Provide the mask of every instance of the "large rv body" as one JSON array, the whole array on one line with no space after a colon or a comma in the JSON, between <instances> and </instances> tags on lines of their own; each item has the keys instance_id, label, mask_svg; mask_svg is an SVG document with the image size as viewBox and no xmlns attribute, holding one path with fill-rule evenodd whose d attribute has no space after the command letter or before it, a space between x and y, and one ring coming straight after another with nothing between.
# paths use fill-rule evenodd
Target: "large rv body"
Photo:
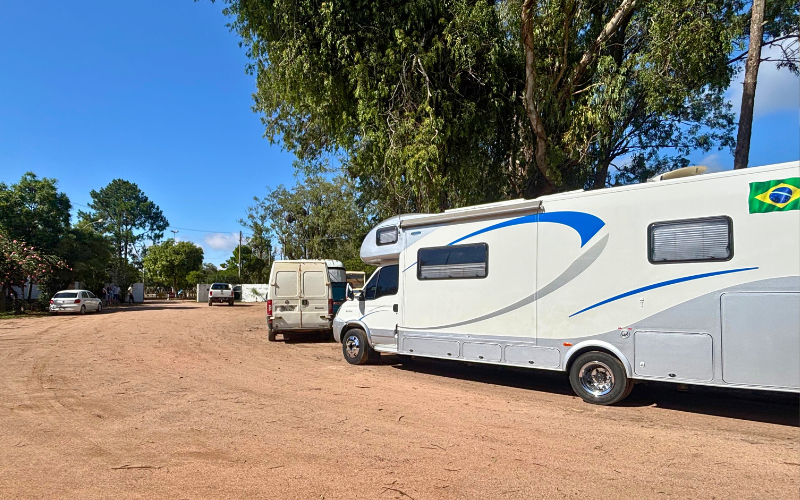
<instances>
[{"instance_id":1,"label":"large rv body","mask_svg":"<svg viewBox=\"0 0 800 500\"><path fill-rule=\"evenodd\" d=\"M569 192L544 197L449 210L443 214L405 214L382 222L369 233L361 248L362 261L379 266L359 296L345 302L333 323L334 333L349 363L360 364L377 352L566 371L576 392L589 402L611 405L629 394L634 379L795 392L800 390L800 216L799 161L600 190Z\"/></svg>"}]
</instances>

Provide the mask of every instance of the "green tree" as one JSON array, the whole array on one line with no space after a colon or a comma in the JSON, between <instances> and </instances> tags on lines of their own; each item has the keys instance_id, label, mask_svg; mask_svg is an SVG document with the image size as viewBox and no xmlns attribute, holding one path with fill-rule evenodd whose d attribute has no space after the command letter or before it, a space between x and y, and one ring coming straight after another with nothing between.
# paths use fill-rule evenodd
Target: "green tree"
<instances>
[{"instance_id":1,"label":"green tree","mask_svg":"<svg viewBox=\"0 0 800 500\"><path fill-rule=\"evenodd\" d=\"M361 202L353 184L341 176L330 181L320 176L312 176L299 182L290 190L280 185L248 209L248 216L267 221L270 233L275 236L283 259L328 259L345 260L358 258L361 242L375 221L374 205Z\"/></svg>"},{"instance_id":2,"label":"green tree","mask_svg":"<svg viewBox=\"0 0 800 500\"><path fill-rule=\"evenodd\" d=\"M274 256L271 251L271 242L267 242L267 252L260 255L252 248L248 241L248 245L237 246L234 250L232 255L225 263L225 270L230 273L237 273L237 283L264 283L268 280L271 264L274 259ZM239 276L239 259L241 253L241 273Z\"/></svg>"},{"instance_id":3,"label":"green tree","mask_svg":"<svg viewBox=\"0 0 800 500\"><path fill-rule=\"evenodd\" d=\"M68 269L67 263L55 256L41 251L25 241L14 239L0 231L0 310L6 310L6 298L9 294L14 297L14 307L15 313L18 308L19 300L23 298L18 296L13 287L22 287L26 282L37 283L46 279L60 269Z\"/></svg>"},{"instance_id":4,"label":"green tree","mask_svg":"<svg viewBox=\"0 0 800 500\"><path fill-rule=\"evenodd\" d=\"M0 182L0 229L7 237L25 241L38 248L52 252L70 227L70 214L71 204L66 194L58 191L56 179L38 177L32 172L25 173L18 183L9 186Z\"/></svg>"},{"instance_id":5,"label":"green tree","mask_svg":"<svg viewBox=\"0 0 800 500\"><path fill-rule=\"evenodd\" d=\"M732 146L733 115L723 96L733 73L727 59L739 30L735 21L741 5L730 0L556 1L419 0L384 2L353 0L343 2L226 0L226 14L248 50L257 84L254 109L263 114L267 137L281 142L298 156L306 173L319 172L330 158L338 158L365 197L376 202L381 216L409 211L434 211L461 205L573 188L600 187L609 182L609 171L621 158L640 157L646 165L683 165L688 151Z\"/></svg>"},{"instance_id":6,"label":"green tree","mask_svg":"<svg viewBox=\"0 0 800 500\"><path fill-rule=\"evenodd\" d=\"M143 264L149 280L159 285L170 285L176 290L180 287L188 286L187 276L193 271L198 271L202 269L203 261L203 249L190 242L176 242L171 239L148 248L148 252L143 259Z\"/></svg>"},{"instance_id":7,"label":"green tree","mask_svg":"<svg viewBox=\"0 0 800 500\"><path fill-rule=\"evenodd\" d=\"M168 226L168 222L158 206L147 198L147 197L136 184L120 179L116 179L98 191L93 190L89 193L93 201L88 204L92 212L78 212L85 224L91 224L95 221L102 220L96 226L105 233L109 234L114 243L116 255L126 261L134 244L146 239L156 242L162 238L164 232Z\"/></svg>"}]
</instances>

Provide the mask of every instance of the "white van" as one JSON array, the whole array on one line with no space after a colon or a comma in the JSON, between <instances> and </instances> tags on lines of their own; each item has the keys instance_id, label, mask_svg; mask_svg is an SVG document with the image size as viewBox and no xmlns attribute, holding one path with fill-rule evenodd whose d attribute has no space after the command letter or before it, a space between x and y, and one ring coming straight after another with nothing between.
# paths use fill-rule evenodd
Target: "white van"
<instances>
[{"instance_id":1,"label":"white van","mask_svg":"<svg viewBox=\"0 0 800 500\"><path fill-rule=\"evenodd\" d=\"M267 304L268 341L275 341L277 334L287 332L307 332L330 331L334 313L333 288L330 269L342 268L342 275L344 270L340 262L336 261L310 260L282 260L273 262L270 274Z\"/></svg>"},{"instance_id":2,"label":"white van","mask_svg":"<svg viewBox=\"0 0 800 500\"><path fill-rule=\"evenodd\" d=\"M379 266L362 291L343 304L334 321L334 337L342 343L345 360L358 365L379 352L567 372L574 391L589 403L615 404L629 394L634 379L800 393L800 162L795 162L701 175L696 171L683 169L659 176L654 182L590 191L565 192L532 200L518 200L451 210L438 214L405 214L383 221L368 234L361 248L362 261Z\"/></svg>"}]
</instances>

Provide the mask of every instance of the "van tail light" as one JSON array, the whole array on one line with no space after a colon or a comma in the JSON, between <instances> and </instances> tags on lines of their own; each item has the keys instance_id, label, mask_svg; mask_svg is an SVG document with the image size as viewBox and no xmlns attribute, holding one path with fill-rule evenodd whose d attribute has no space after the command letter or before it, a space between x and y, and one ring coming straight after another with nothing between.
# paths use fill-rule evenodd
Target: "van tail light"
<instances>
[{"instance_id":1,"label":"van tail light","mask_svg":"<svg viewBox=\"0 0 800 500\"><path fill-rule=\"evenodd\" d=\"M333 301L332 299L328 299L328 313L331 315L333 315Z\"/></svg>"},{"instance_id":2,"label":"van tail light","mask_svg":"<svg viewBox=\"0 0 800 500\"><path fill-rule=\"evenodd\" d=\"M81 299L76 299L74 302L74 304L79 304L81 303Z\"/></svg>"},{"instance_id":3,"label":"van tail light","mask_svg":"<svg viewBox=\"0 0 800 500\"><path fill-rule=\"evenodd\" d=\"M272 299L268 299L267 302L267 315L270 316L273 314L273 303Z\"/></svg>"}]
</instances>

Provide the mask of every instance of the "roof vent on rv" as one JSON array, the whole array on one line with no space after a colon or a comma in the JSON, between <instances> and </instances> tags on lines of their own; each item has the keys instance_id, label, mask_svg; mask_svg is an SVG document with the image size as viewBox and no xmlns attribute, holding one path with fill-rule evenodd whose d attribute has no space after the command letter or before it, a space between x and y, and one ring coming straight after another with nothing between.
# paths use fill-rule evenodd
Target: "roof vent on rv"
<instances>
[{"instance_id":1,"label":"roof vent on rv","mask_svg":"<svg viewBox=\"0 0 800 500\"><path fill-rule=\"evenodd\" d=\"M705 173L707 170L707 166L691 166L687 167L681 168L661 174L649 179L648 182L654 182L698 175Z\"/></svg>"}]
</instances>

